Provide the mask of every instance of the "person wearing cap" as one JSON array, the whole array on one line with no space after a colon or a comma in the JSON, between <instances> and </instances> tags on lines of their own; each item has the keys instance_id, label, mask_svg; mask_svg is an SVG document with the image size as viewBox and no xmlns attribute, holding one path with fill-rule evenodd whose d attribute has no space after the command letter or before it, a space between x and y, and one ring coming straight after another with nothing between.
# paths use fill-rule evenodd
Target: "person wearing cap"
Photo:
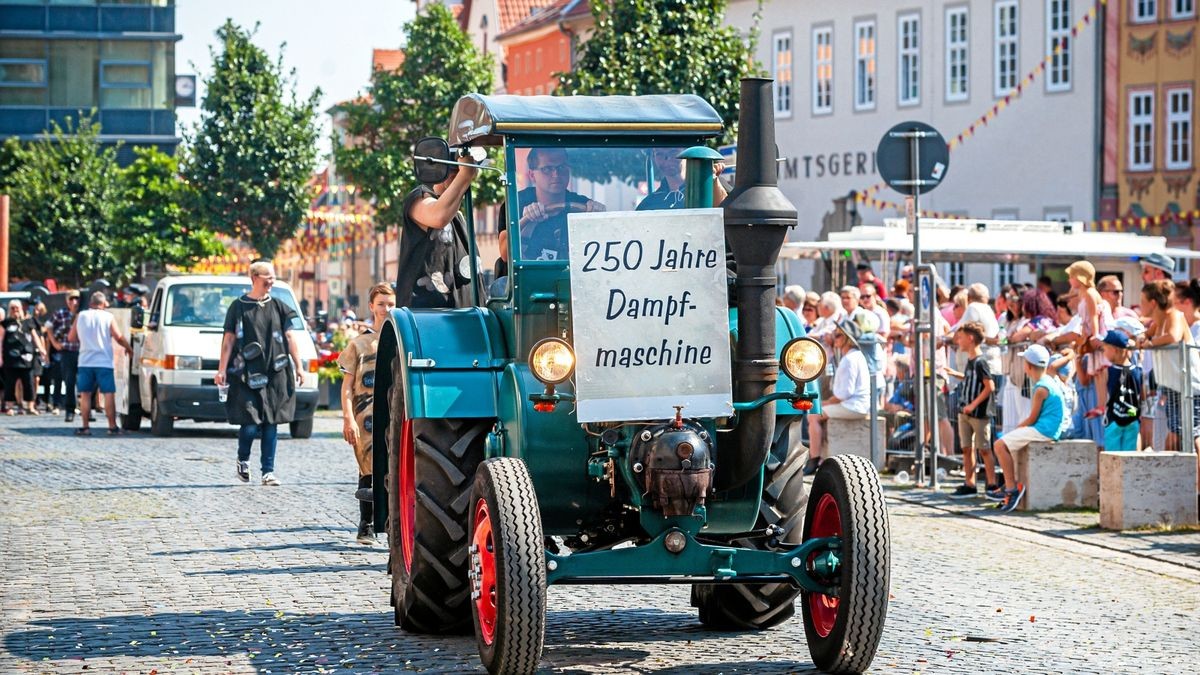
<instances>
[{"instance_id":1,"label":"person wearing cap","mask_svg":"<svg viewBox=\"0 0 1200 675\"><path fill-rule=\"evenodd\" d=\"M1104 447L1106 451L1132 452L1139 450L1141 389L1142 369L1131 363L1130 350L1133 345L1132 339L1122 331L1115 329L1108 332L1103 339L1102 349L1111 364L1108 368L1108 393L1105 414Z\"/></svg>"},{"instance_id":2,"label":"person wearing cap","mask_svg":"<svg viewBox=\"0 0 1200 675\"><path fill-rule=\"evenodd\" d=\"M1159 280L1171 280L1175 269L1175 262L1173 258L1160 253L1155 252L1140 259L1143 284L1147 284Z\"/></svg>"},{"instance_id":3,"label":"person wearing cap","mask_svg":"<svg viewBox=\"0 0 1200 675\"><path fill-rule=\"evenodd\" d=\"M864 336L875 332L877 319L874 314L861 310L839 323L831 336L832 346L840 356L832 384L832 396L822 401L820 415L809 415L810 458L804 469L805 475L812 475L817 469L824 455L827 422L829 418L867 420L870 409L870 371L866 357L860 349L860 341Z\"/></svg>"},{"instance_id":4,"label":"person wearing cap","mask_svg":"<svg viewBox=\"0 0 1200 675\"><path fill-rule=\"evenodd\" d=\"M73 422L77 405L76 386L80 344L69 339L69 334L79 309L80 291L71 289L66 296L66 306L56 311L51 317L51 329L48 336L51 344L60 356L60 374L65 386L65 397L63 405L65 412L65 422L69 424Z\"/></svg>"},{"instance_id":5,"label":"person wearing cap","mask_svg":"<svg viewBox=\"0 0 1200 675\"><path fill-rule=\"evenodd\" d=\"M1043 346L1034 344L1019 355L1025 360L1024 369L1027 378L1034 383L1030 414L1015 429L1002 435L994 444L993 451L1001 466L1004 476L1004 486L986 493L989 499L1000 502L1000 511L1010 512L1016 509L1025 493L1025 486L1017 481L1013 452L1026 448L1030 443L1037 442L1057 441L1061 436L1064 414L1063 397L1059 381L1046 373L1051 360L1049 351Z\"/></svg>"}]
</instances>

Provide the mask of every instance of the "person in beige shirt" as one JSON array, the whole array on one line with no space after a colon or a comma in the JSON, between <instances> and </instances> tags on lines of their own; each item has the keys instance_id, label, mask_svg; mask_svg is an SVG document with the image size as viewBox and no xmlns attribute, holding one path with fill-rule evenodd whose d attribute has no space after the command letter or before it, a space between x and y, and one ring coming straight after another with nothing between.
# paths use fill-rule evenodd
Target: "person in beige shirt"
<instances>
[{"instance_id":1,"label":"person in beige shirt","mask_svg":"<svg viewBox=\"0 0 1200 675\"><path fill-rule=\"evenodd\" d=\"M368 299L374 330L369 329L351 340L339 356L338 365L344 376L341 392L343 427L343 437L354 450L359 476L357 496L359 501L360 513L357 535L357 541L368 546L375 543L372 485L373 462L372 447L372 411L374 396L374 381L378 340L378 331L396 305L396 293L388 283L380 283L370 289Z\"/></svg>"}]
</instances>

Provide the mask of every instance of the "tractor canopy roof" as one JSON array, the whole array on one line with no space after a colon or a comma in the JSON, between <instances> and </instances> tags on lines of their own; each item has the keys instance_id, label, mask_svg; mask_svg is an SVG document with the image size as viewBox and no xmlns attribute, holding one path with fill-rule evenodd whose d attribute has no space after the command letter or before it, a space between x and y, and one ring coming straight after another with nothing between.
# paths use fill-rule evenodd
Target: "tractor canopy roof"
<instances>
[{"instance_id":1,"label":"tractor canopy roof","mask_svg":"<svg viewBox=\"0 0 1200 675\"><path fill-rule=\"evenodd\" d=\"M723 120L706 101L695 95L589 96L527 96L470 94L459 99L452 113L449 142L452 146L473 145L499 145L503 136L556 134L565 135L640 136L646 135L715 136L723 130Z\"/></svg>"}]
</instances>

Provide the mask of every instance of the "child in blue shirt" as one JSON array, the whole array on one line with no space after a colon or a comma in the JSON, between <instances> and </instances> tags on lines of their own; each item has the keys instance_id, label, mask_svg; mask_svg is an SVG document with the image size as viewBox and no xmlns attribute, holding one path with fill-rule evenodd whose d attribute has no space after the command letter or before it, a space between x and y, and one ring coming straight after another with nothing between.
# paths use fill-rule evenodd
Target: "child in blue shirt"
<instances>
[{"instance_id":1,"label":"child in blue shirt","mask_svg":"<svg viewBox=\"0 0 1200 675\"><path fill-rule=\"evenodd\" d=\"M1025 448L1032 442L1057 441L1061 436L1064 414L1063 396L1059 379L1046 373L1050 360L1050 354L1044 346L1034 344L1019 355L1025 360L1024 369L1027 379L1034 383L1031 409L1028 417L994 444L994 453L1002 468L1005 484L997 490L987 492L988 498L1000 502L1000 510L1010 512L1016 509L1025 492L1025 486L1017 482L1016 470L1012 452Z\"/></svg>"}]
</instances>

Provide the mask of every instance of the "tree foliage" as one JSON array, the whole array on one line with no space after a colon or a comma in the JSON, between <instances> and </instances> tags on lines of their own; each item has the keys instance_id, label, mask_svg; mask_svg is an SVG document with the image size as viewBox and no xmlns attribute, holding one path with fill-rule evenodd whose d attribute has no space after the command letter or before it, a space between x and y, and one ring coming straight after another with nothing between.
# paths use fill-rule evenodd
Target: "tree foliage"
<instances>
[{"instance_id":1,"label":"tree foliage","mask_svg":"<svg viewBox=\"0 0 1200 675\"><path fill-rule=\"evenodd\" d=\"M224 253L225 249L213 232L197 225L188 210L199 203L199 195L195 189L180 178L177 160L152 147L134 149L136 160L121 172L121 194L113 226L114 254L124 267L122 278L132 276L140 263L152 263L160 265L183 265L194 259Z\"/></svg>"},{"instance_id":2,"label":"tree foliage","mask_svg":"<svg viewBox=\"0 0 1200 675\"><path fill-rule=\"evenodd\" d=\"M320 91L315 91L307 100L298 100L294 82L284 76L281 60L271 61L266 52L251 42L254 34L228 20L216 33L222 44L220 53L213 52L214 67L212 76L205 81L206 91L202 104L202 120L194 131L184 172L199 193L198 213L213 230L243 239L264 256L272 256L281 242L295 234L312 197L308 185L317 155L315 117Z\"/></svg>"},{"instance_id":3,"label":"tree foliage","mask_svg":"<svg viewBox=\"0 0 1200 675\"><path fill-rule=\"evenodd\" d=\"M399 69L393 71L375 70L366 98L344 104L346 145L334 138L334 154L337 171L343 179L375 201L377 223L383 227L401 223L403 198L417 185L412 172L412 148L422 137L447 135L453 106L461 96L471 93L489 93L493 85L493 62L491 56L479 52L459 27L448 9L440 3L430 3L405 29L405 58ZM494 172L482 172L476 183L474 194L476 203L496 203L502 195Z\"/></svg>"},{"instance_id":4,"label":"tree foliage","mask_svg":"<svg viewBox=\"0 0 1200 675\"><path fill-rule=\"evenodd\" d=\"M50 277L69 279L77 285L84 280L118 275L122 268L110 229L121 196L119 182L113 180L117 148L100 146L99 127L88 115L74 122L68 117L65 128L52 122L48 133L37 140L22 144L6 143L5 163L17 168L4 180L11 199L11 274L38 280Z\"/></svg>"},{"instance_id":5,"label":"tree foliage","mask_svg":"<svg viewBox=\"0 0 1200 675\"><path fill-rule=\"evenodd\" d=\"M725 122L726 133L721 142L731 142L736 135L740 82L741 77L763 75L763 70L752 58L757 33L751 33L749 41L744 41L735 28L723 25L726 0L590 0L595 27L572 71L560 75L559 93L592 95L695 94L709 102Z\"/></svg>"}]
</instances>

